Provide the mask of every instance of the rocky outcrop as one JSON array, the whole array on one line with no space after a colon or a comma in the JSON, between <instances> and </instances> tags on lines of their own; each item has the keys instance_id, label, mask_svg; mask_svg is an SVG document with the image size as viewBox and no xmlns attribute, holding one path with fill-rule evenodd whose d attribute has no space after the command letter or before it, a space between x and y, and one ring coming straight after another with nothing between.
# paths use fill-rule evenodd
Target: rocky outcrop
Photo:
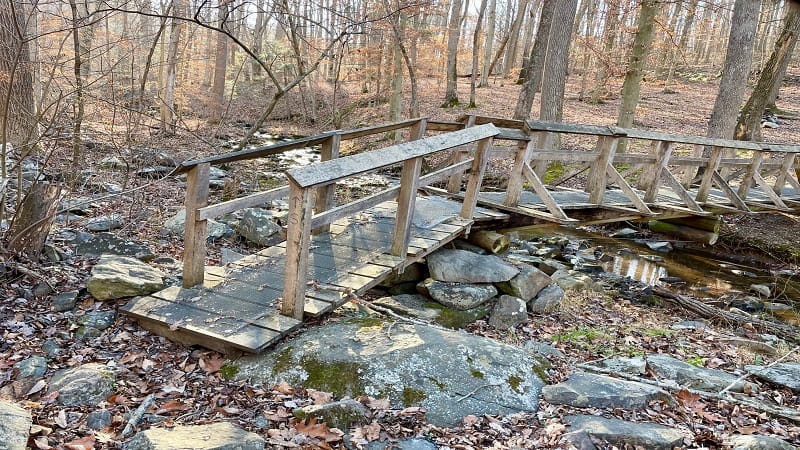
<instances>
[{"instance_id":1,"label":"rocky outcrop","mask_svg":"<svg viewBox=\"0 0 800 450\"><path fill-rule=\"evenodd\" d=\"M30 413L25 409L13 403L4 401L0 401L0 444L3 449L12 450L26 450L32 421Z\"/></svg>"},{"instance_id":2,"label":"rocky outcrop","mask_svg":"<svg viewBox=\"0 0 800 450\"><path fill-rule=\"evenodd\" d=\"M128 257L109 255L104 255L92 271L92 275L87 284L87 290L96 298L100 300L107 300L149 294L164 288L163 273L138 260Z\"/></svg>"},{"instance_id":3,"label":"rocky outcrop","mask_svg":"<svg viewBox=\"0 0 800 450\"><path fill-rule=\"evenodd\" d=\"M734 392L742 392L748 384L751 389L756 388L752 384L739 380L737 376L720 370L706 368L693 365L667 355L654 354L647 356L647 366L660 376L675 381L682 386L699 390L718 392L733 384L730 390Z\"/></svg>"},{"instance_id":4,"label":"rocky outcrop","mask_svg":"<svg viewBox=\"0 0 800 450\"><path fill-rule=\"evenodd\" d=\"M233 233L233 229L226 224L213 220L207 220L207 239L211 241L217 240L221 238L229 236ZM185 231L186 212L184 208L178 212L164 223L164 228L171 233L177 235L183 235Z\"/></svg>"},{"instance_id":5,"label":"rocky outcrop","mask_svg":"<svg viewBox=\"0 0 800 450\"><path fill-rule=\"evenodd\" d=\"M232 224L234 230L248 241L259 246L269 246L277 244L284 240L282 228L274 219L275 215L273 212L259 208L248 208L241 211L241 217Z\"/></svg>"},{"instance_id":6,"label":"rocky outcrop","mask_svg":"<svg viewBox=\"0 0 800 450\"><path fill-rule=\"evenodd\" d=\"M598 438L620 448L641 448L651 450L671 450L676 447L682 446L685 436L677 430L661 425L649 423L638 423L615 419L611 419L595 416L580 415L564 417L564 421L569 425L567 435L563 438L578 448L586 448L578 444L582 444L580 436L589 436Z\"/></svg>"},{"instance_id":7,"label":"rocky outcrop","mask_svg":"<svg viewBox=\"0 0 800 450\"><path fill-rule=\"evenodd\" d=\"M525 301L519 298L507 295L503 295L498 300L491 312L488 324L500 330L507 330L527 321L527 307Z\"/></svg>"},{"instance_id":8,"label":"rocky outcrop","mask_svg":"<svg viewBox=\"0 0 800 450\"><path fill-rule=\"evenodd\" d=\"M541 367L534 357L514 347L487 338L421 325L390 323L374 317L327 324L314 328L262 355L245 357L237 361L238 377L269 384L282 381L332 393L338 397L366 395L388 397L393 404L407 406L423 406L427 411L426 419L437 426L452 426L468 414L502 414L537 410L542 382L535 373Z\"/></svg>"}]
</instances>

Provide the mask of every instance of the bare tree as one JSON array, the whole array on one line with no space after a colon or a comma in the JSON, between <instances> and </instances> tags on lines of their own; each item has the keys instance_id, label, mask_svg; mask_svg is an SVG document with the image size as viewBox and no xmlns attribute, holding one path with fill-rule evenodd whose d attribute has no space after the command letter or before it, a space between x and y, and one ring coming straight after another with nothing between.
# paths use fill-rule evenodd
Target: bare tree
<instances>
[{"instance_id":1,"label":"bare tree","mask_svg":"<svg viewBox=\"0 0 800 450\"><path fill-rule=\"evenodd\" d=\"M543 3L541 15L536 35L536 39L529 56L526 61L527 65L523 71L525 75L524 81L515 108L514 119L524 119L529 117L535 97L536 92L540 89L546 53L548 50L548 45L553 17L557 2L548 1Z\"/></svg>"},{"instance_id":2,"label":"bare tree","mask_svg":"<svg viewBox=\"0 0 800 450\"><path fill-rule=\"evenodd\" d=\"M441 107L446 108L455 106L459 104L457 89L457 57L460 33L462 0L453 0L451 5L450 18L448 22L446 85L445 97Z\"/></svg>"},{"instance_id":3,"label":"bare tree","mask_svg":"<svg viewBox=\"0 0 800 450\"><path fill-rule=\"evenodd\" d=\"M553 14L552 23L560 25L551 27L542 80L540 114L540 120L560 121L563 113L564 90L568 71L568 60L572 26L577 8L577 0L560 0Z\"/></svg>"}]
</instances>

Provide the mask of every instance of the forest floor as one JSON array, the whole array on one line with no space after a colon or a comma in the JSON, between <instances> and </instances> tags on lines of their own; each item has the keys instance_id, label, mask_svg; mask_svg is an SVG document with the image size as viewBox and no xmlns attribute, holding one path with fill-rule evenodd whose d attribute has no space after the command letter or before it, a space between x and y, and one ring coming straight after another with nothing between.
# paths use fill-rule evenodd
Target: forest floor
<instances>
[{"instance_id":1,"label":"forest floor","mask_svg":"<svg viewBox=\"0 0 800 450\"><path fill-rule=\"evenodd\" d=\"M304 441L303 448L336 448L343 443L322 426L311 427L293 422L286 410L314 402L319 396L298 386L264 386L226 379L220 371L225 359L221 355L199 348L186 348L143 330L134 322L122 316L99 338L87 341L74 340L75 317L91 311L118 307L83 296L75 312L53 313L48 297L34 298L32 288L45 277L59 291L83 288L94 261L74 257L60 264L23 263L32 273L15 272L9 259L2 284L0 363L0 385L6 385L12 377L11 365L30 356L43 354L42 344L49 339L65 350L48 363L48 378L55 370L95 361L118 368L117 392L102 406L113 414L110 427L96 432L88 429L84 420L92 408L59 406L40 386L14 399L33 412L34 426L30 444L33 448L113 448L121 444L121 432L126 423L125 414L136 408L149 393L157 395L153 416L170 424L196 424L227 420L290 447ZM608 357L608 348L623 353L630 349L700 358L710 366L740 366L760 357L739 350L723 338L741 332L719 324L710 335L689 335L678 347L668 327L678 319L695 319L694 315L668 305L649 306L616 297L614 292L575 295L561 312L533 316L528 324L511 333L499 332L480 322L467 331L514 344L529 339L554 343L568 358L554 362L551 382L560 382L576 364ZM445 429L428 425L421 410L365 400L375 413L375 422L350 431L369 440L422 435L442 446L455 449L504 448L556 448L564 427L559 418L576 410L541 402L538 414L521 413L505 417L469 417L461 427ZM671 409L649 409L641 412L635 420L685 426L695 434L691 448L721 448L724 435L735 433L760 433L788 439L800 437L798 424L767 416L757 411L721 401L690 399ZM125 195L96 201L96 215L120 214L127 224L115 233L150 245L157 256L181 257L182 240L162 233L161 224L182 206L183 188L175 178L155 181ZM678 134L703 135L716 93L716 83L677 80L666 94L660 83L644 83L636 127ZM798 261L788 249L800 249L798 216L761 214L728 218L728 230L722 243L760 255L774 267L796 267ZM465 113L510 117L520 87L506 81L478 91L478 109L466 110L459 107L445 110L437 107L444 95L441 80L421 79L421 114L435 119L453 119ZM181 160L220 151L220 143L243 135L241 127L221 126L211 130L198 129L175 138L149 137L141 143ZM605 125L614 124L620 99L612 98L595 105L578 101L579 82L568 83L563 121ZM794 68L778 106L800 116L800 69ZM800 144L800 120L784 120L779 129L764 130L765 140ZM386 104L352 111L342 128L375 124L375 117L386 117ZM308 125L282 120L269 122L264 128L287 134L311 134L331 127L324 124ZM118 155L118 150L97 150L87 165L110 181L120 182L119 176L98 167L102 157ZM788 407L800 407L798 396L765 386L762 395ZM601 325L606 332L588 339L559 339L577 330L595 329ZM258 428L254 418L258 413L270 419L271 429ZM460 79L461 102L468 99L468 82ZM73 197L89 196L88 186L68 194ZM128 188L145 182L134 177L125 180ZM605 415L631 419L619 411L603 411ZM217 263L218 252L212 251L209 263ZM348 100L355 101L361 94L351 93ZM257 105L250 103L247 111L257 111ZM538 111L538 95L533 110Z\"/></svg>"}]
</instances>

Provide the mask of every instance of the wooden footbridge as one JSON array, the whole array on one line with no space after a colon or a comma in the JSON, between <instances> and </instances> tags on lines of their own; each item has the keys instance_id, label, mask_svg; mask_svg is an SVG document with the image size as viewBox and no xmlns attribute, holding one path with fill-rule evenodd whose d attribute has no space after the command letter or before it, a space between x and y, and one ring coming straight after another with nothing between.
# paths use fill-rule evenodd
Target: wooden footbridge
<instances>
[{"instance_id":1,"label":"wooden footbridge","mask_svg":"<svg viewBox=\"0 0 800 450\"><path fill-rule=\"evenodd\" d=\"M766 211L787 211L800 206L800 188L796 158L800 146L748 142L675 135L621 128L468 116L453 122L418 119L348 131L338 130L293 141L184 162L175 172L187 173L186 220L183 285L130 301L122 310L137 319L145 327L179 342L202 345L222 352L239 351L258 353L302 325L304 318L325 314L457 238L468 234L473 226L498 227L543 221L574 224ZM225 267L205 267L207 220L288 196L289 207L285 243L259 251ZM286 171L289 185L223 202L209 205L209 166L262 158L295 149L320 145L322 162ZM336 186L345 180L372 172L395 170L401 168L398 184L342 204L335 203ZM342 142L403 131L408 133L405 142L378 149L340 156ZM489 163L495 172L505 167L503 190L481 190ZM623 141L627 152L617 151Z\"/></svg>"}]
</instances>

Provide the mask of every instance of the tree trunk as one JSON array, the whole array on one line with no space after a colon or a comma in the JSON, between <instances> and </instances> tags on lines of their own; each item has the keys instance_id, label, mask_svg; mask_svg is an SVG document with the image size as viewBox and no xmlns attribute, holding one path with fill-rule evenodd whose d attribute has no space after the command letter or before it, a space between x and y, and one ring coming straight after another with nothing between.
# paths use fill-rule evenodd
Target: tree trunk
<instances>
[{"instance_id":1,"label":"tree trunk","mask_svg":"<svg viewBox=\"0 0 800 450\"><path fill-rule=\"evenodd\" d=\"M455 106L459 104L457 89L457 56L460 32L462 0L453 0L451 7L450 19L448 25L447 54L446 85L445 97L442 105L443 109Z\"/></svg>"},{"instance_id":2,"label":"tree trunk","mask_svg":"<svg viewBox=\"0 0 800 450\"><path fill-rule=\"evenodd\" d=\"M253 40L252 49L253 53L260 56L264 40L264 36L268 19L266 12L264 10L264 0L258 0L256 6L256 20L253 33ZM251 63L251 71L253 80L260 78L262 72L262 68L259 62L254 59Z\"/></svg>"},{"instance_id":3,"label":"tree trunk","mask_svg":"<svg viewBox=\"0 0 800 450\"><path fill-rule=\"evenodd\" d=\"M480 83L479 87L488 87L488 79L490 75L490 67L493 48L496 22L496 0L489 0L488 6L486 35L484 48Z\"/></svg>"},{"instance_id":4,"label":"tree trunk","mask_svg":"<svg viewBox=\"0 0 800 450\"><path fill-rule=\"evenodd\" d=\"M477 107L476 102L476 84L478 73L478 63L480 47L480 41L482 24L487 4L487 0L481 0L481 1L473 37L472 71L470 79L470 99L469 108L473 108Z\"/></svg>"},{"instance_id":5,"label":"tree trunk","mask_svg":"<svg viewBox=\"0 0 800 450\"><path fill-rule=\"evenodd\" d=\"M164 95L163 102L160 108L161 127L164 132L171 135L175 133L176 129L175 98L176 77L179 45L183 27L184 29L184 21L180 18L185 15L185 7L184 0L173 0L173 16L170 28L170 34L166 62L166 74L163 87Z\"/></svg>"},{"instance_id":6,"label":"tree trunk","mask_svg":"<svg viewBox=\"0 0 800 450\"><path fill-rule=\"evenodd\" d=\"M712 113L708 124L707 137L729 139L733 138L738 113L744 94L752 59L753 43L756 30L760 0L736 0L734 7L732 23L727 52L722 77ZM707 157L710 149L706 149L703 154Z\"/></svg>"},{"instance_id":7,"label":"tree trunk","mask_svg":"<svg viewBox=\"0 0 800 450\"><path fill-rule=\"evenodd\" d=\"M32 186L23 200L19 209L15 215L13 222L8 232L8 250L14 253L25 255L32 259L38 258L54 221L56 212L59 202L61 188L57 185L36 183Z\"/></svg>"},{"instance_id":8,"label":"tree trunk","mask_svg":"<svg viewBox=\"0 0 800 450\"><path fill-rule=\"evenodd\" d=\"M508 77L515 63L516 56L520 33L522 23L525 17L525 13L528 5L528 0L518 0L518 10L509 33L509 41L506 48L506 52L503 65L503 76Z\"/></svg>"},{"instance_id":9,"label":"tree trunk","mask_svg":"<svg viewBox=\"0 0 800 450\"><path fill-rule=\"evenodd\" d=\"M630 128L633 124L636 108L640 99L640 91L644 68L653 42L655 18L660 6L656 0L643 0L637 22L637 29L625 79L623 83L621 98L621 104L617 121L617 125L624 128ZM620 144L617 151L621 153L625 152L625 144L624 139Z\"/></svg>"},{"instance_id":10,"label":"tree trunk","mask_svg":"<svg viewBox=\"0 0 800 450\"><path fill-rule=\"evenodd\" d=\"M544 66L544 62L548 48L548 44L554 12L556 7L556 2L546 1L543 4L535 41L528 59L528 66L525 71L526 77L521 90L515 107L514 118L520 120L529 118L536 92L540 90Z\"/></svg>"},{"instance_id":11,"label":"tree trunk","mask_svg":"<svg viewBox=\"0 0 800 450\"><path fill-rule=\"evenodd\" d=\"M785 16L783 29L775 44L774 50L761 72L759 79L748 100L742 110L736 127L735 138L741 140L761 141L761 120L769 99L770 92L775 85L779 83L780 68L791 59L791 53L797 41L800 30L800 9L790 8Z\"/></svg>"},{"instance_id":12,"label":"tree trunk","mask_svg":"<svg viewBox=\"0 0 800 450\"><path fill-rule=\"evenodd\" d=\"M620 7L620 1L609 2L603 30L603 55L599 65L596 77L596 85L591 94L591 103L599 103L608 93L607 85L610 75L613 59L612 54L616 38L616 30L618 27L618 19Z\"/></svg>"},{"instance_id":13,"label":"tree trunk","mask_svg":"<svg viewBox=\"0 0 800 450\"><path fill-rule=\"evenodd\" d=\"M403 38L403 32L404 20L401 12L396 12L393 17L389 19L394 30L394 35L397 42L393 47L393 61L392 59L393 73L391 83L392 90L389 107L390 121L395 122L400 121L402 114L403 59L401 49ZM399 141L401 136L400 133L394 133L395 141Z\"/></svg>"},{"instance_id":14,"label":"tree trunk","mask_svg":"<svg viewBox=\"0 0 800 450\"><path fill-rule=\"evenodd\" d=\"M577 0L561 0L553 13L552 23L557 25L550 28L548 44L542 79L540 116L540 120L560 121L563 113L564 90L568 71L568 58L572 24L575 17L577 6Z\"/></svg>"},{"instance_id":15,"label":"tree trunk","mask_svg":"<svg viewBox=\"0 0 800 450\"><path fill-rule=\"evenodd\" d=\"M225 33L217 32L214 72L214 76L212 90L212 97L213 101L211 110L210 121L215 123L220 121L223 115L228 55L228 38ZM228 3L222 3L218 9L218 17L220 29L225 29L228 18Z\"/></svg>"}]
</instances>

